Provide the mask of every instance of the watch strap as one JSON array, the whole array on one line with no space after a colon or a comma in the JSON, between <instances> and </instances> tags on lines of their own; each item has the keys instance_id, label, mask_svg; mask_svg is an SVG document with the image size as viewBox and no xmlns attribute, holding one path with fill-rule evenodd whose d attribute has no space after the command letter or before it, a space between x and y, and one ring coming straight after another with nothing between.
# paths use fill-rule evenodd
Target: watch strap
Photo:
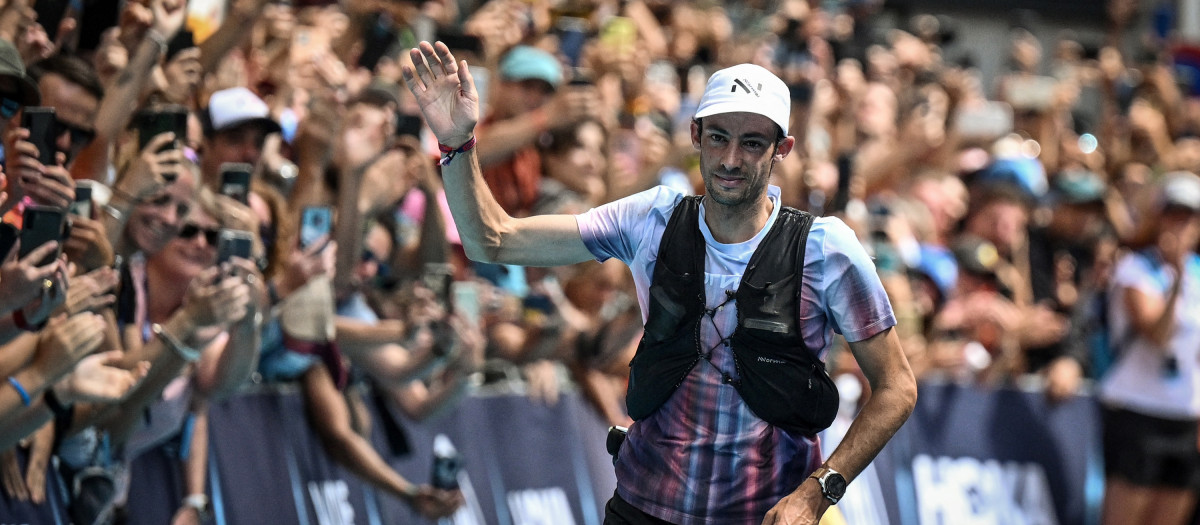
<instances>
[{"instance_id":1,"label":"watch strap","mask_svg":"<svg viewBox=\"0 0 1200 525\"><path fill-rule=\"evenodd\" d=\"M813 472L809 477L817 480L824 496L832 504L836 504L844 497L846 484L844 476L835 470L826 466L822 466ZM835 476L841 479L840 488L842 489L832 492L828 484L829 478Z\"/></svg>"}]
</instances>

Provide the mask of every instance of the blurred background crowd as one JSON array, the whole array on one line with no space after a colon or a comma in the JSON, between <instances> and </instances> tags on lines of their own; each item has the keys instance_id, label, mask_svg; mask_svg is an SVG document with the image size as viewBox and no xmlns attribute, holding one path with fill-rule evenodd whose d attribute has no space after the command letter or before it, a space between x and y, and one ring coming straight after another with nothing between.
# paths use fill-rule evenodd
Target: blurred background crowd
<instances>
[{"instance_id":1,"label":"blurred background crowd","mask_svg":"<svg viewBox=\"0 0 1200 525\"><path fill-rule=\"evenodd\" d=\"M4 498L43 500L46 468L61 470L76 523L120 520L129 462L150 449L169 447L185 465L186 487L175 522L197 522L205 511L206 406L253 383L299 383L309 421L339 463L428 516L447 515L462 499L456 492L411 482L392 471L362 435L371 424L363 400L386 403L417 419L452 408L458 396L483 384L502 385L552 403L565 388L578 388L611 424L630 424L623 402L628 365L641 336L641 319L628 271L616 261L547 269L483 265L465 259L439 184L436 147L399 75L417 41L441 40L470 65L484 105L477 152L491 190L510 214L575 213L664 183L691 193L704 190L687 130L709 73L734 63L753 62L776 72L791 89L796 152L773 168L785 205L842 218L859 233L888 289L908 357L920 379L1041 388L1055 401L1076 395L1094 380L1106 402L1196 424L1200 395L1189 386L1200 373L1200 259L1200 47L1198 2L1078 1L1066 18L1057 2L1016 2L999 12L931 2L756 0L745 2L634 0L128 0L7 0L0 12L0 109L5 187L0 288L0 467ZM851 355L835 350L827 359L836 374L856 374ZM33 107L53 107L48 133L30 115ZM1154 357L1123 366L1138 351Z\"/></svg>"}]
</instances>

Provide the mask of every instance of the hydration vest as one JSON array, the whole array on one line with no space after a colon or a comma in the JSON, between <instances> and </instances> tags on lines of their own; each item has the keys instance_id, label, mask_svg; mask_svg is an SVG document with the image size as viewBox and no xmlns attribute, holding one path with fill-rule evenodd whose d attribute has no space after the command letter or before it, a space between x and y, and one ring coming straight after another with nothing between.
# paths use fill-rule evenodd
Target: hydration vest
<instances>
[{"instance_id":1,"label":"hydration vest","mask_svg":"<svg viewBox=\"0 0 1200 525\"><path fill-rule=\"evenodd\" d=\"M831 425L838 409L838 392L824 365L805 345L797 325L806 241L814 217L809 213L782 206L774 224L751 257L736 293L726 291L736 301L738 326L727 339L732 350L738 379L723 372L723 382L733 385L753 413L765 421L790 432L811 435ZM700 196L685 197L674 211L663 234L649 292L649 309L644 334L631 365L626 402L630 417L639 421L651 415L666 401L700 360L709 358L700 342L701 323L707 312L704 283L705 241L699 227Z\"/></svg>"}]
</instances>

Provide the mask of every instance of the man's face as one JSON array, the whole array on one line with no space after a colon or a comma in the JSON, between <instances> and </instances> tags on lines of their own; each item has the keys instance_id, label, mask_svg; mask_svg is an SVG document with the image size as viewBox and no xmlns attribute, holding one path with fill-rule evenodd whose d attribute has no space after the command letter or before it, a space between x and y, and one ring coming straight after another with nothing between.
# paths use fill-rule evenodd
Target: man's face
<instances>
[{"instance_id":1,"label":"man's face","mask_svg":"<svg viewBox=\"0 0 1200 525\"><path fill-rule=\"evenodd\" d=\"M547 104L555 95L555 88L544 81L536 79L514 80L502 80L495 85L493 100L489 105L497 115L506 118L539 108Z\"/></svg>"},{"instance_id":2,"label":"man's face","mask_svg":"<svg viewBox=\"0 0 1200 525\"><path fill-rule=\"evenodd\" d=\"M60 131L56 144L58 150L67 154L69 159L90 142L95 132L94 123L99 104L99 99L80 86L55 73L46 73L39 81L39 89L42 95L42 105L54 108Z\"/></svg>"},{"instance_id":3,"label":"man's face","mask_svg":"<svg viewBox=\"0 0 1200 525\"><path fill-rule=\"evenodd\" d=\"M205 183L211 188L216 189L214 185L218 182L220 166L225 163L245 163L256 166L262 154L262 149L267 133L265 129L258 123L251 122L216 132L206 140L202 158L202 165Z\"/></svg>"},{"instance_id":4,"label":"man's face","mask_svg":"<svg viewBox=\"0 0 1200 525\"><path fill-rule=\"evenodd\" d=\"M1003 256L1012 257L1012 250L1022 242L1025 236L1029 218L1026 208L1019 203L1000 200L988 203L972 217L968 224L968 231L986 239L996 245Z\"/></svg>"},{"instance_id":5,"label":"man's face","mask_svg":"<svg viewBox=\"0 0 1200 525\"><path fill-rule=\"evenodd\" d=\"M369 104L359 103L349 108L343 122L341 152L339 161L346 166L359 166L381 153L385 149L393 127L392 108L383 108Z\"/></svg>"},{"instance_id":6,"label":"man's face","mask_svg":"<svg viewBox=\"0 0 1200 525\"><path fill-rule=\"evenodd\" d=\"M776 148L777 126L765 116L749 113L728 113L703 117L702 126L692 123L692 142L700 151L700 167L706 190L706 195L721 205L733 208L749 207L764 198L773 162L786 156L794 144L794 138L788 137Z\"/></svg>"},{"instance_id":7,"label":"man's face","mask_svg":"<svg viewBox=\"0 0 1200 525\"><path fill-rule=\"evenodd\" d=\"M355 278L361 283L368 283L380 275L381 264L386 264L392 248L392 242L388 229L375 224L368 232L364 240L362 258L356 266L354 272Z\"/></svg>"},{"instance_id":8,"label":"man's face","mask_svg":"<svg viewBox=\"0 0 1200 525\"><path fill-rule=\"evenodd\" d=\"M162 67L166 83L164 92L170 101L177 104L186 104L189 96L200 82L203 74L203 70L200 60L200 48L192 47L181 51Z\"/></svg>"}]
</instances>

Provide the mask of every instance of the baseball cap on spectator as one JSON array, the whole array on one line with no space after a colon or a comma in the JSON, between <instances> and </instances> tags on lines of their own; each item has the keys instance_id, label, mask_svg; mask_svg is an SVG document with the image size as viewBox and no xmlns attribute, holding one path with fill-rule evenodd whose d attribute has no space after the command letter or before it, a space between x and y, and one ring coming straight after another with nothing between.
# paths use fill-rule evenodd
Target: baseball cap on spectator
<instances>
[{"instance_id":1,"label":"baseball cap on spectator","mask_svg":"<svg viewBox=\"0 0 1200 525\"><path fill-rule=\"evenodd\" d=\"M694 115L697 119L713 115L737 112L744 112L762 115L770 119L780 127L784 136L788 135L791 110L791 92L783 81L763 67L751 64L740 64L716 72L710 78Z\"/></svg>"},{"instance_id":2,"label":"baseball cap on spectator","mask_svg":"<svg viewBox=\"0 0 1200 525\"><path fill-rule=\"evenodd\" d=\"M920 247L920 257L918 263L913 269L918 275L929 279L935 286L943 299L948 298L952 293L958 278L958 265L955 255L947 248L940 246L923 243Z\"/></svg>"},{"instance_id":3,"label":"baseball cap on spectator","mask_svg":"<svg viewBox=\"0 0 1200 525\"><path fill-rule=\"evenodd\" d=\"M1177 171L1164 174L1162 181L1162 208L1167 209L1171 208L1188 210L1194 213L1200 212L1200 177L1192 173L1183 171Z\"/></svg>"},{"instance_id":4,"label":"baseball cap on spectator","mask_svg":"<svg viewBox=\"0 0 1200 525\"><path fill-rule=\"evenodd\" d=\"M1037 159L1020 156L1010 158L1000 158L981 170L972 177L973 182L988 184L1003 183L1012 184L1021 189L1026 195L1035 199L1042 197L1047 191L1047 179L1044 167Z\"/></svg>"},{"instance_id":5,"label":"baseball cap on spectator","mask_svg":"<svg viewBox=\"0 0 1200 525\"><path fill-rule=\"evenodd\" d=\"M6 40L0 40L0 77L6 77L14 80L18 98L17 102L27 106L39 105L40 101L40 93L36 83L27 75L25 67L15 46Z\"/></svg>"},{"instance_id":6,"label":"baseball cap on spectator","mask_svg":"<svg viewBox=\"0 0 1200 525\"><path fill-rule=\"evenodd\" d=\"M1076 170L1063 172L1054 177L1052 181L1050 194L1055 202L1072 205L1083 205L1103 202L1107 186L1103 179L1092 171Z\"/></svg>"},{"instance_id":7,"label":"baseball cap on spectator","mask_svg":"<svg viewBox=\"0 0 1200 525\"><path fill-rule=\"evenodd\" d=\"M269 117L269 107L256 95L245 87L235 87L215 92L211 95L207 111L206 134L210 135L247 124L256 124L261 126L269 132L277 132L281 130L280 125Z\"/></svg>"},{"instance_id":8,"label":"baseball cap on spectator","mask_svg":"<svg viewBox=\"0 0 1200 525\"><path fill-rule=\"evenodd\" d=\"M500 75L503 79L511 81L534 80L540 80L549 84L552 88L556 89L561 85L563 78L562 67L558 60L550 54L537 48L524 45L518 45L510 50L501 60L499 66Z\"/></svg>"}]
</instances>

